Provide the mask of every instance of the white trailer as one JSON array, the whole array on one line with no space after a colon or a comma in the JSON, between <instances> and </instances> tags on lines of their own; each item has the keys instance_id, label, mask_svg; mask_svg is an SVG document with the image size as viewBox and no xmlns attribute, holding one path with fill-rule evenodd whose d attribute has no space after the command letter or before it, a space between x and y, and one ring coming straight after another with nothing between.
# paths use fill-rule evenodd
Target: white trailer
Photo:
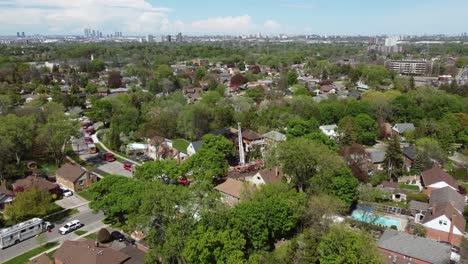
<instances>
[{"instance_id":1,"label":"white trailer","mask_svg":"<svg viewBox=\"0 0 468 264\"><path fill-rule=\"evenodd\" d=\"M20 243L22 241L35 236L46 230L50 226L50 222L45 222L39 218L34 218L29 220L15 225L10 227L6 228L0 230L0 247L3 249L10 246Z\"/></svg>"}]
</instances>

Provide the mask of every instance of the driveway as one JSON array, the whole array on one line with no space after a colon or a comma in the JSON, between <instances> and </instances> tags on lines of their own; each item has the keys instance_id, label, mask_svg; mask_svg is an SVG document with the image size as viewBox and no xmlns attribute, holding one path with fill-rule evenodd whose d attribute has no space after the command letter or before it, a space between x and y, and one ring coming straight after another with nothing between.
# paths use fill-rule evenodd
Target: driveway
<instances>
[{"instance_id":1,"label":"driveway","mask_svg":"<svg viewBox=\"0 0 468 264\"><path fill-rule=\"evenodd\" d=\"M128 171L123 168L123 163L116 160L116 161L112 162L108 162L103 160L99 157L99 153L94 154L90 154L88 151L87 145L84 141L84 138L72 139L72 147L76 153L80 156L80 158L86 162L95 166L97 173L103 172L127 177L133 177L132 172ZM105 152L103 149L99 149L100 151ZM100 146L98 143L97 145L98 149Z\"/></svg>"},{"instance_id":2,"label":"driveway","mask_svg":"<svg viewBox=\"0 0 468 264\"><path fill-rule=\"evenodd\" d=\"M63 197L62 199L55 201L55 203L65 209L76 208L84 205L88 203L89 202L74 193L73 194L73 195L69 197Z\"/></svg>"}]
</instances>

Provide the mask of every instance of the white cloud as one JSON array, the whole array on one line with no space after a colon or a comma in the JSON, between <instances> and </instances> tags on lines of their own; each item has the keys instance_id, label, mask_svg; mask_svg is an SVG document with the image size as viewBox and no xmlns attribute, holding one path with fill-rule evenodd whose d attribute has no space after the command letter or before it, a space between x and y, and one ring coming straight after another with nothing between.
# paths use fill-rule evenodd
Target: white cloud
<instances>
[{"instance_id":1,"label":"white cloud","mask_svg":"<svg viewBox=\"0 0 468 264\"><path fill-rule=\"evenodd\" d=\"M77 33L81 33L83 28L87 27L110 33L114 31L122 31L128 33L145 33L162 31L171 28L168 16L172 10L168 8L154 6L145 0L88 0L84 1L58 0L5 0L0 2L0 29L3 31L16 27L41 29L50 33L60 33L64 34Z\"/></svg>"},{"instance_id":2,"label":"white cloud","mask_svg":"<svg viewBox=\"0 0 468 264\"><path fill-rule=\"evenodd\" d=\"M207 18L209 19L195 21L191 23L191 27L193 31L198 32L204 32L227 33L233 33L231 32L239 33L243 33L251 31L256 27L252 20L252 18L248 15L243 15L241 16L231 16L221 17Z\"/></svg>"},{"instance_id":3,"label":"white cloud","mask_svg":"<svg viewBox=\"0 0 468 264\"><path fill-rule=\"evenodd\" d=\"M275 32L281 29L281 25L277 22L273 20L266 20L263 25L266 31L273 32Z\"/></svg>"}]
</instances>

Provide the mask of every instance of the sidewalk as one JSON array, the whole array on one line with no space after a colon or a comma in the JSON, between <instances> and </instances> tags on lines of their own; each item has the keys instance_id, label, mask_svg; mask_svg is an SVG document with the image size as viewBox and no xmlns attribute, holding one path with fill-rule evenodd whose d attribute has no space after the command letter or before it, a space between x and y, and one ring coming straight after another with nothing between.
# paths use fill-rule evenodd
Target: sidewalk
<instances>
[{"instance_id":1,"label":"sidewalk","mask_svg":"<svg viewBox=\"0 0 468 264\"><path fill-rule=\"evenodd\" d=\"M108 148L103 143L99 141L98 135L99 131L96 131L96 133L92 135L91 136L91 137L95 144L97 143L100 144L101 147L108 152L112 153L115 156L119 158L137 165L141 166L142 164L133 160L129 159L118 154L114 152Z\"/></svg>"}]
</instances>

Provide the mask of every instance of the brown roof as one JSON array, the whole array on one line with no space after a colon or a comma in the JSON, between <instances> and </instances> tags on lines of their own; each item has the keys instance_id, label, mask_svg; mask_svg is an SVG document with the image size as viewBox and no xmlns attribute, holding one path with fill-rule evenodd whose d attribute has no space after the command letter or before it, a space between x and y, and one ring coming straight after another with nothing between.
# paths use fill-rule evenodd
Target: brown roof
<instances>
[{"instance_id":1,"label":"brown roof","mask_svg":"<svg viewBox=\"0 0 468 264\"><path fill-rule=\"evenodd\" d=\"M264 169L259 172L259 173L265 182L266 183L270 183L281 182L282 179L284 175L281 169L277 167L270 169Z\"/></svg>"},{"instance_id":2,"label":"brown roof","mask_svg":"<svg viewBox=\"0 0 468 264\"><path fill-rule=\"evenodd\" d=\"M214 187L217 190L221 192L240 199L241 197L241 193L244 187L244 184L240 181L228 178L225 182L221 184Z\"/></svg>"},{"instance_id":3,"label":"brown roof","mask_svg":"<svg viewBox=\"0 0 468 264\"><path fill-rule=\"evenodd\" d=\"M119 264L123 263L129 259L129 256L121 252L115 250L111 248L100 246L96 246L95 242L90 240L78 241L74 241L66 240L60 247L57 251L54 256L56 261L60 261L61 263L72 264Z\"/></svg>"},{"instance_id":4,"label":"brown roof","mask_svg":"<svg viewBox=\"0 0 468 264\"><path fill-rule=\"evenodd\" d=\"M449 219L451 219L456 227L462 232L464 232L465 228L466 222L464 218L454 207L451 203L446 203L444 204L436 205L428 209L426 214L423 220L423 223L426 223L443 215L444 215Z\"/></svg>"},{"instance_id":5,"label":"brown roof","mask_svg":"<svg viewBox=\"0 0 468 264\"><path fill-rule=\"evenodd\" d=\"M40 257L35 258L28 262L28 264L51 264L53 263L45 253L39 256Z\"/></svg>"},{"instance_id":6,"label":"brown roof","mask_svg":"<svg viewBox=\"0 0 468 264\"><path fill-rule=\"evenodd\" d=\"M236 180L243 179L247 177L252 176L258 173L259 172L258 170L254 171L243 172L239 172L235 170L231 170L233 171L228 172L227 177L228 178Z\"/></svg>"},{"instance_id":7,"label":"brown roof","mask_svg":"<svg viewBox=\"0 0 468 264\"><path fill-rule=\"evenodd\" d=\"M47 180L43 178L39 177L31 176L26 177L26 178L18 180L14 183L12 184L14 190L19 187L23 187L25 190L32 187L35 187L49 191L56 189L58 185Z\"/></svg>"},{"instance_id":8,"label":"brown roof","mask_svg":"<svg viewBox=\"0 0 468 264\"><path fill-rule=\"evenodd\" d=\"M131 246L127 246L119 250L121 252L131 257L130 259L125 262L125 264L138 264L145 263L145 252L144 252L141 250L137 249L137 247Z\"/></svg>"},{"instance_id":9,"label":"brown roof","mask_svg":"<svg viewBox=\"0 0 468 264\"><path fill-rule=\"evenodd\" d=\"M390 189L398 189L399 187L399 186L398 182L383 181L385 182L381 182L383 183L381 184L383 188Z\"/></svg>"},{"instance_id":10,"label":"brown roof","mask_svg":"<svg viewBox=\"0 0 468 264\"><path fill-rule=\"evenodd\" d=\"M67 163L61 166L56 172L57 177L59 177L71 182L75 183L86 171L79 166L78 165L74 165L70 163Z\"/></svg>"},{"instance_id":11,"label":"brown roof","mask_svg":"<svg viewBox=\"0 0 468 264\"><path fill-rule=\"evenodd\" d=\"M5 186L0 186L0 194L11 196L14 196L14 193L6 188Z\"/></svg>"},{"instance_id":12,"label":"brown roof","mask_svg":"<svg viewBox=\"0 0 468 264\"><path fill-rule=\"evenodd\" d=\"M262 139L263 137L263 136L249 129L242 131L242 137L246 139L251 141L253 140Z\"/></svg>"},{"instance_id":13,"label":"brown roof","mask_svg":"<svg viewBox=\"0 0 468 264\"><path fill-rule=\"evenodd\" d=\"M445 182L449 185L458 190L458 185L456 180L450 175L437 166L435 166L430 169L422 172L422 178L425 186L426 186L439 182Z\"/></svg>"}]
</instances>

